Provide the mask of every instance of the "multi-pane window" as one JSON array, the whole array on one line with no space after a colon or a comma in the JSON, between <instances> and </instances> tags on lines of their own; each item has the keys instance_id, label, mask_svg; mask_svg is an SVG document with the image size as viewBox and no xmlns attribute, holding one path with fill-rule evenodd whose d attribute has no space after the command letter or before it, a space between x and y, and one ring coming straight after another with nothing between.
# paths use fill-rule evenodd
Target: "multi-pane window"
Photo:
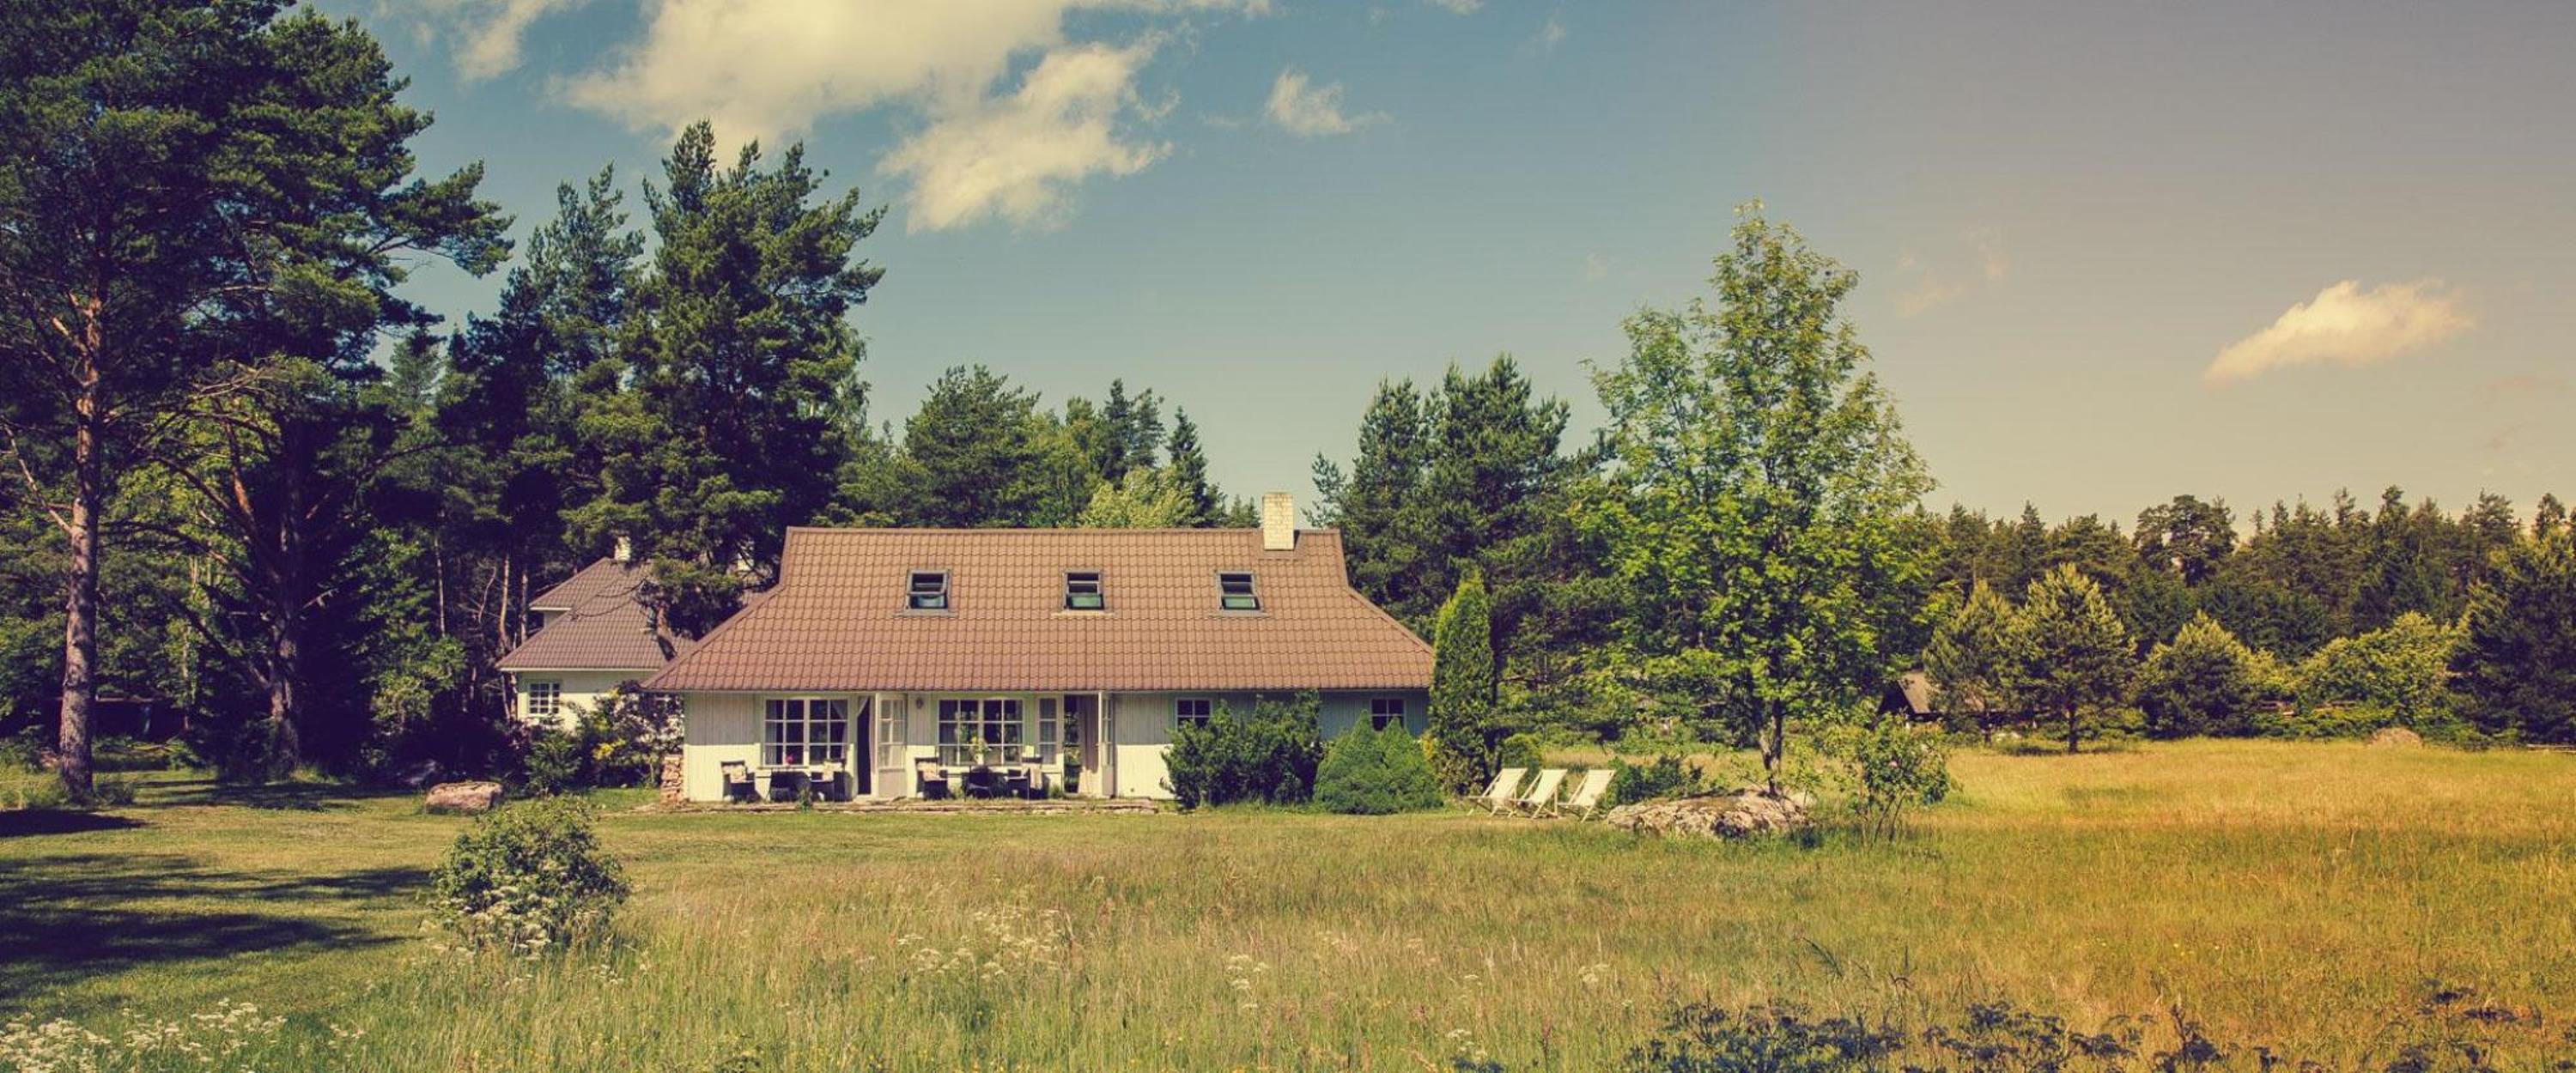
<instances>
[{"instance_id":1,"label":"multi-pane window","mask_svg":"<svg viewBox=\"0 0 2576 1073\"><path fill-rule=\"evenodd\" d=\"M943 571L912 571L909 575L907 598L908 609L927 611L943 611L949 609L948 575Z\"/></svg>"},{"instance_id":2,"label":"multi-pane window","mask_svg":"<svg viewBox=\"0 0 2576 1073\"><path fill-rule=\"evenodd\" d=\"M834 698L772 698L765 702L762 760L765 766L798 766L847 763L849 725L846 700Z\"/></svg>"},{"instance_id":3,"label":"multi-pane window","mask_svg":"<svg viewBox=\"0 0 2576 1073\"><path fill-rule=\"evenodd\" d=\"M1370 700L1370 718L1373 729L1382 731L1392 726L1404 726L1406 714L1404 697L1375 697Z\"/></svg>"},{"instance_id":4,"label":"multi-pane window","mask_svg":"<svg viewBox=\"0 0 2576 1073\"><path fill-rule=\"evenodd\" d=\"M1036 739L1036 760L1042 764L1051 764L1058 761L1060 754L1060 744L1062 725L1059 712L1059 698L1050 696L1037 699L1038 715Z\"/></svg>"},{"instance_id":5,"label":"multi-pane window","mask_svg":"<svg viewBox=\"0 0 2576 1073\"><path fill-rule=\"evenodd\" d=\"M878 717L876 742L878 766L892 768L902 764L905 752L903 726L903 701L895 700L881 705Z\"/></svg>"},{"instance_id":6,"label":"multi-pane window","mask_svg":"<svg viewBox=\"0 0 2576 1073\"><path fill-rule=\"evenodd\" d=\"M1259 599L1254 590L1253 574L1249 572L1222 572L1217 575L1220 592L1220 608L1229 611L1258 611L1261 607Z\"/></svg>"},{"instance_id":7,"label":"multi-pane window","mask_svg":"<svg viewBox=\"0 0 2576 1073\"><path fill-rule=\"evenodd\" d=\"M1096 571L1070 571L1065 574L1064 609L1095 611L1104 609L1105 605L1100 573Z\"/></svg>"},{"instance_id":8,"label":"multi-pane window","mask_svg":"<svg viewBox=\"0 0 2576 1073\"><path fill-rule=\"evenodd\" d=\"M1182 697L1175 700L1174 715L1176 725L1205 727L1212 718L1213 704L1211 699L1202 697Z\"/></svg>"},{"instance_id":9,"label":"multi-pane window","mask_svg":"<svg viewBox=\"0 0 2576 1073\"><path fill-rule=\"evenodd\" d=\"M979 763L1016 762L1020 757L1023 735L1021 702L1015 698L949 698L938 701L938 742L942 764L957 766Z\"/></svg>"},{"instance_id":10,"label":"multi-pane window","mask_svg":"<svg viewBox=\"0 0 2576 1073\"><path fill-rule=\"evenodd\" d=\"M527 705L526 714L530 717L541 717L550 718L558 715L562 710L560 681L548 680L531 680L526 683Z\"/></svg>"}]
</instances>

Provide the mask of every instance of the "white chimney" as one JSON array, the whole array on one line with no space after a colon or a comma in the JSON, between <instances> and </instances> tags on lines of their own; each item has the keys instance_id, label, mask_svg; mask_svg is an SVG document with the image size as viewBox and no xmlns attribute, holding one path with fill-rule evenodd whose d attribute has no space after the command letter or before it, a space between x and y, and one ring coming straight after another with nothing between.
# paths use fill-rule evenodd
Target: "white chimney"
<instances>
[{"instance_id":1,"label":"white chimney","mask_svg":"<svg viewBox=\"0 0 2576 1073\"><path fill-rule=\"evenodd\" d=\"M613 558L616 563L623 564L631 562L633 554L632 542L627 536L621 535L615 538Z\"/></svg>"},{"instance_id":2,"label":"white chimney","mask_svg":"<svg viewBox=\"0 0 2576 1073\"><path fill-rule=\"evenodd\" d=\"M1263 551L1294 551L1296 540L1296 528L1293 497L1286 492L1270 492L1262 497L1260 512Z\"/></svg>"}]
</instances>

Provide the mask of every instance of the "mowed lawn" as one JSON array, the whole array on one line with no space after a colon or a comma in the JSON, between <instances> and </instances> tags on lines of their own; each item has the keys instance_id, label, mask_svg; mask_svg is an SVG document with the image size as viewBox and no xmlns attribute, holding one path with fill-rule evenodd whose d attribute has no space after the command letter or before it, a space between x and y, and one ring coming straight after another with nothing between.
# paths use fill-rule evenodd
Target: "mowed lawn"
<instances>
[{"instance_id":1,"label":"mowed lawn","mask_svg":"<svg viewBox=\"0 0 2576 1073\"><path fill-rule=\"evenodd\" d=\"M376 1070L699 1069L748 1049L769 1069L1420 1069L1479 1052L1513 1069L1598 1069L1644 1036L1670 1000L1783 1000L1903 1018L1999 997L2079 1022L2178 1008L2222 1039L2344 1063L2385 1055L2432 983L2473 989L2486 1000L2576 1016L2576 755L2247 742L2163 745L2085 757L1957 755L1961 792L1896 842L1664 844L1589 825L1450 813L1378 819L1271 813L1056 816L652 813L633 795L603 797L601 828L636 887L614 951L539 965L444 951L422 927L419 888L464 821L420 814L413 800L294 788L233 794L175 778L148 787L138 806L93 817L0 813L0 1015L114 1028L125 1011L174 1019L244 1000L289 1018L285 1033L346 1067ZM2506 1038L2537 1059L2557 1028Z\"/></svg>"}]
</instances>

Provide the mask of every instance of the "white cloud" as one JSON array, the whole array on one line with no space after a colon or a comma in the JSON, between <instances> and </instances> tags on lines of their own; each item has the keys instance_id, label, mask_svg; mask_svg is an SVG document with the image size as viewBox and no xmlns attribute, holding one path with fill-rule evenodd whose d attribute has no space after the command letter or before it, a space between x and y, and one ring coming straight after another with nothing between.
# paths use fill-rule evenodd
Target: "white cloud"
<instances>
[{"instance_id":1,"label":"white cloud","mask_svg":"<svg viewBox=\"0 0 2576 1073\"><path fill-rule=\"evenodd\" d=\"M2399 284L2383 284L2364 292L2356 281L2341 281L2325 288L2311 301L2294 305L2270 326L2224 348L2207 369L2203 379L2214 384L2244 379L2277 368L2314 364L2367 365L2426 348L2468 330L2475 322L2458 298L2438 280L2429 279Z\"/></svg>"},{"instance_id":2,"label":"white cloud","mask_svg":"<svg viewBox=\"0 0 2576 1073\"><path fill-rule=\"evenodd\" d=\"M1057 221L1068 186L1094 174L1132 175L1168 153L1168 144L1122 138L1113 127L1119 115L1135 104L1134 74L1152 55L1157 44L1150 39L1122 48L1095 45L1051 51L1010 96L972 103L940 116L926 129L903 142L880 163L880 171L910 178L908 230L939 230L995 215L1020 225L1041 225Z\"/></svg>"},{"instance_id":3,"label":"white cloud","mask_svg":"<svg viewBox=\"0 0 2576 1073\"><path fill-rule=\"evenodd\" d=\"M1427 0L1427 2L1459 15L1466 15L1474 13L1481 8L1483 0Z\"/></svg>"},{"instance_id":4,"label":"white cloud","mask_svg":"<svg viewBox=\"0 0 2576 1073\"><path fill-rule=\"evenodd\" d=\"M1525 46L1525 52L1541 55L1551 53L1561 44L1567 35L1567 30L1556 15L1551 14L1541 27Z\"/></svg>"},{"instance_id":5,"label":"white cloud","mask_svg":"<svg viewBox=\"0 0 2576 1073\"><path fill-rule=\"evenodd\" d=\"M1990 230L1969 231L1958 249L1952 251L1937 264L1910 250L1900 255L1897 270L1911 282L1897 295L1896 304L1900 316L1912 317L1966 297L2004 280L2011 266L1997 233Z\"/></svg>"},{"instance_id":6,"label":"white cloud","mask_svg":"<svg viewBox=\"0 0 2576 1073\"><path fill-rule=\"evenodd\" d=\"M469 81L487 80L515 68L520 64L522 40L529 26L546 15L580 6L588 0L422 0L410 9L388 8L386 13L403 10L421 19L415 27L428 39L450 32L458 39L453 59L458 72Z\"/></svg>"},{"instance_id":7,"label":"white cloud","mask_svg":"<svg viewBox=\"0 0 2576 1073\"><path fill-rule=\"evenodd\" d=\"M1288 67L1277 76L1266 105L1266 114L1273 124L1303 138L1347 133L1383 120L1385 116L1375 113L1353 116L1344 113L1342 103L1343 88L1339 83L1320 86L1311 85L1307 75Z\"/></svg>"},{"instance_id":8,"label":"white cloud","mask_svg":"<svg viewBox=\"0 0 2576 1073\"><path fill-rule=\"evenodd\" d=\"M1196 10L1267 11L1267 0L998 0L970 5L893 0L651 0L645 34L603 66L561 84L567 99L642 130L671 131L704 117L726 143L800 135L826 116L889 107L917 113L927 124L878 163L882 171L910 177L908 227L936 229L994 216L1022 223L1051 220L1072 185L1089 176L1134 174L1166 154L1168 146L1121 128L1155 121L1171 104L1147 108L1135 84L1161 36L1149 30L1128 45L1068 40L1064 23L1076 9L1114 9L1163 17ZM1013 86L1007 78L1031 55L1037 60ZM500 0L540 4L579 0Z\"/></svg>"}]
</instances>

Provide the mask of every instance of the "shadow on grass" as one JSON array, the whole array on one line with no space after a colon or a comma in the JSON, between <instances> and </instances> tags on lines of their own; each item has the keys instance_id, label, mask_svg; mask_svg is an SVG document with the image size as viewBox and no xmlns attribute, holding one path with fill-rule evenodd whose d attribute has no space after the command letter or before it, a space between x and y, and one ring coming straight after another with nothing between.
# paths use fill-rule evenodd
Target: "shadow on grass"
<instances>
[{"instance_id":1,"label":"shadow on grass","mask_svg":"<svg viewBox=\"0 0 2576 1073\"><path fill-rule=\"evenodd\" d=\"M122 816L71 810L34 809L0 812L0 839L34 836L91 833L104 831L134 829L146 826L140 821Z\"/></svg>"},{"instance_id":2,"label":"shadow on grass","mask_svg":"<svg viewBox=\"0 0 2576 1073\"><path fill-rule=\"evenodd\" d=\"M362 800L406 795L409 791L393 788L381 788L317 782L235 783L208 778L190 778L156 782L138 803L145 806L226 806L288 811L321 811L351 808Z\"/></svg>"},{"instance_id":3,"label":"shadow on grass","mask_svg":"<svg viewBox=\"0 0 2576 1073\"><path fill-rule=\"evenodd\" d=\"M47 855L0 862L0 1009L86 978L151 965L172 966L254 952L282 953L323 946L346 948L390 942L390 938L330 917L324 905L401 896L427 881L419 868L373 868L333 874L255 873L217 871L179 854L97 854Z\"/></svg>"}]
</instances>

